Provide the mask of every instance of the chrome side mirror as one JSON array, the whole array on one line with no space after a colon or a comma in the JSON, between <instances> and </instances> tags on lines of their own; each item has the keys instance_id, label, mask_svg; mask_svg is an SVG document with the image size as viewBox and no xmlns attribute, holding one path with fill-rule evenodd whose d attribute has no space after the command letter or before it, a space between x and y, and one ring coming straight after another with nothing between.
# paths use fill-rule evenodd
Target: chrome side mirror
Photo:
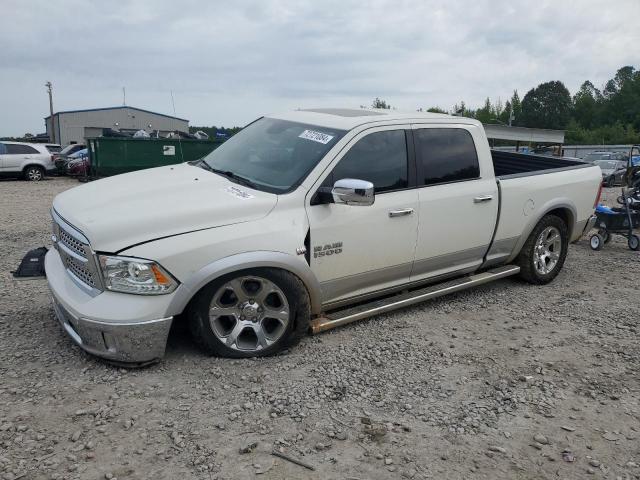
<instances>
[{"instance_id":1,"label":"chrome side mirror","mask_svg":"<svg viewBox=\"0 0 640 480\"><path fill-rule=\"evenodd\" d=\"M356 179L342 179L335 182L332 192L334 203L339 204L343 204L357 206L369 206L373 204L375 200L374 189L373 183L367 181Z\"/></svg>"}]
</instances>

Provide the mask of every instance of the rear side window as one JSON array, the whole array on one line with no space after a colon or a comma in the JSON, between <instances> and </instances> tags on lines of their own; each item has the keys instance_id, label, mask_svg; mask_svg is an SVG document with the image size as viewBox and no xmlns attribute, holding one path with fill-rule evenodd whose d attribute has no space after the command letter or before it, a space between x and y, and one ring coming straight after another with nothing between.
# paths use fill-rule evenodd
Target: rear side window
<instances>
[{"instance_id":1,"label":"rear side window","mask_svg":"<svg viewBox=\"0 0 640 480\"><path fill-rule=\"evenodd\" d=\"M467 180L479 178L480 174L476 148L471 135L467 130L452 128L431 128L414 130L414 135L417 161L421 167L422 174L420 179L421 185L429 185Z\"/></svg>"},{"instance_id":2,"label":"rear side window","mask_svg":"<svg viewBox=\"0 0 640 480\"><path fill-rule=\"evenodd\" d=\"M6 148L5 144L1 143L0 144L0 154L5 154L6 152Z\"/></svg>"},{"instance_id":3,"label":"rear side window","mask_svg":"<svg viewBox=\"0 0 640 480\"><path fill-rule=\"evenodd\" d=\"M6 144L7 154L39 154L38 150L28 145L14 144Z\"/></svg>"},{"instance_id":4,"label":"rear side window","mask_svg":"<svg viewBox=\"0 0 640 480\"><path fill-rule=\"evenodd\" d=\"M376 193L401 189L408 187L408 166L405 130L395 130L371 133L357 142L345 155L334 169L330 178L330 185L341 179L350 178L369 181L374 184Z\"/></svg>"}]
</instances>

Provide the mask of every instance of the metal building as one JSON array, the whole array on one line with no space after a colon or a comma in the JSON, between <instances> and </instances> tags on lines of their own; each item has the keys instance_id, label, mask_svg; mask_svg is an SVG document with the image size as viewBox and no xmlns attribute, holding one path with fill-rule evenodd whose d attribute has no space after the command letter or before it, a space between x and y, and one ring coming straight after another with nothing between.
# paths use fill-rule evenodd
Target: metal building
<instances>
[{"instance_id":1,"label":"metal building","mask_svg":"<svg viewBox=\"0 0 640 480\"><path fill-rule=\"evenodd\" d=\"M133 107L127 106L112 107L56 112L53 116L53 129L50 115L45 118L46 131L51 141L63 145L71 143L84 143L86 138L90 138L100 136L104 128L109 128L125 132L134 132L142 129L150 133L159 130L161 135L173 131L188 132L188 120Z\"/></svg>"}]
</instances>

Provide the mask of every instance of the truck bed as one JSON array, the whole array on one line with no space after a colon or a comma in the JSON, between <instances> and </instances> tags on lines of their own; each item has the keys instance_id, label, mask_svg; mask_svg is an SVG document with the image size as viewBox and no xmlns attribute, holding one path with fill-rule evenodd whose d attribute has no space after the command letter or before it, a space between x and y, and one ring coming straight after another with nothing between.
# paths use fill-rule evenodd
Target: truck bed
<instances>
[{"instance_id":1,"label":"truck bed","mask_svg":"<svg viewBox=\"0 0 640 480\"><path fill-rule=\"evenodd\" d=\"M495 176L499 178L513 178L521 176L528 176L549 173L555 171L588 167L592 165L579 160L560 157L545 156L529 154L509 152L497 150L491 150L491 154L494 168Z\"/></svg>"},{"instance_id":2,"label":"truck bed","mask_svg":"<svg viewBox=\"0 0 640 480\"><path fill-rule=\"evenodd\" d=\"M594 209L593 205L601 182L601 171L599 167L576 159L526 154L491 150L491 155L498 184L500 200L500 209L493 244L486 258L490 261L512 261L522 245L544 213L556 209L563 210L570 234L570 241L578 240Z\"/></svg>"}]
</instances>

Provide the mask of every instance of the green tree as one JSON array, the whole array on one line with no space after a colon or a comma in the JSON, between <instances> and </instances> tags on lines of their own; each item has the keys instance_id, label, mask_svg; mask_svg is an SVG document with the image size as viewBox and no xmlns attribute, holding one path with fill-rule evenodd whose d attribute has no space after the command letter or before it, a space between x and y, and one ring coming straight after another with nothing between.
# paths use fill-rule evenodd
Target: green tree
<instances>
[{"instance_id":1,"label":"green tree","mask_svg":"<svg viewBox=\"0 0 640 480\"><path fill-rule=\"evenodd\" d=\"M372 103L372 108L383 109L391 109L391 105L386 103L386 101L376 97Z\"/></svg>"},{"instance_id":2,"label":"green tree","mask_svg":"<svg viewBox=\"0 0 640 480\"><path fill-rule=\"evenodd\" d=\"M521 124L527 127L531 127L555 129L564 129L567 125L571 117L572 109L572 103L570 93L561 81L550 81L539 85L535 88L530 90L523 99L522 104Z\"/></svg>"},{"instance_id":3,"label":"green tree","mask_svg":"<svg viewBox=\"0 0 640 480\"><path fill-rule=\"evenodd\" d=\"M587 129L595 126L596 124L599 106L599 102L602 97L601 92L589 81L585 81L581 86L579 90L573 97L573 117L579 125Z\"/></svg>"},{"instance_id":4,"label":"green tree","mask_svg":"<svg viewBox=\"0 0 640 480\"><path fill-rule=\"evenodd\" d=\"M625 124L633 124L636 128L640 128L640 72L636 71L633 67L628 66L622 68L617 71L615 77L606 83L603 101L599 120L601 125L609 125L618 122Z\"/></svg>"},{"instance_id":5,"label":"green tree","mask_svg":"<svg viewBox=\"0 0 640 480\"><path fill-rule=\"evenodd\" d=\"M439 107L435 106L437 107L429 107L431 108L427 109L427 112L436 113L446 114L447 112Z\"/></svg>"},{"instance_id":6,"label":"green tree","mask_svg":"<svg viewBox=\"0 0 640 480\"><path fill-rule=\"evenodd\" d=\"M514 90L513 94L511 98L510 103L513 120L511 124L515 126L522 125L521 121L522 111L522 104L517 90ZM509 123L508 121L504 123Z\"/></svg>"},{"instance_id":7,"label":"green tree","mask_svg":"<svg viewBox=\"0 0 640 480\"><path fill-rule=\"evenodd\" d=\"M487 97L484 104L482 108L477 109L475 112L475 118L483 123L491 123L495 118L495 110L491 103L490 99Z\"/></svg>"}]
</instances>

